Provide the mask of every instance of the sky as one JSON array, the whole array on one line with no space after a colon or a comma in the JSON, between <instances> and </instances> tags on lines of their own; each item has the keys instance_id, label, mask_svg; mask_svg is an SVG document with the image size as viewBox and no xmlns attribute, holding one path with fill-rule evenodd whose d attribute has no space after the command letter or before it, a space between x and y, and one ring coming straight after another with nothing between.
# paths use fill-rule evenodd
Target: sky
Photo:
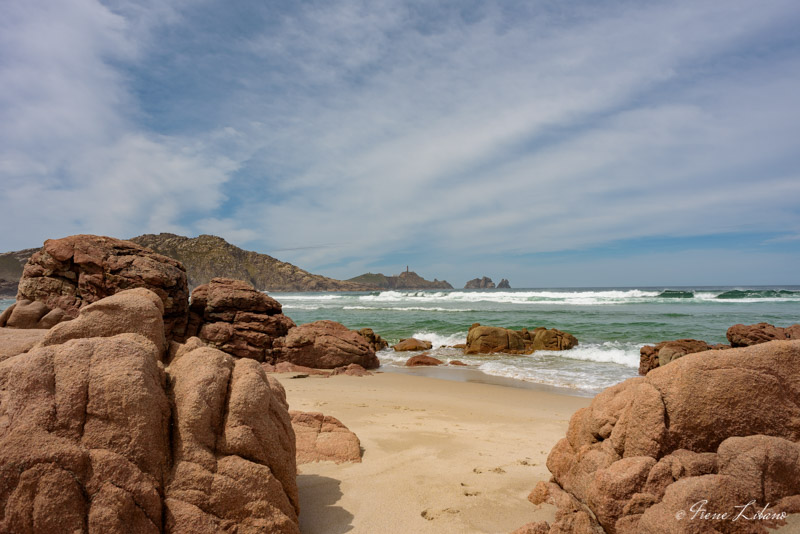
<instances>
[{"instance_id":1,"label":"sky","mask_svg":"<svg viewBox=\"0 0 800 534\"><path fill-rule=\"evenodd\" d=\"M126 238L146 233L212 234L319 274L345 279L367 272L399 273L407 266L428 279L446 279L458 288L474 277L508 278L514 287L800 284L800 4L796 0L728 1L444 1L112 0L0 0L0 210L5 220L0 251L37 247L45 240L84 232Z\"/></svg>"}]
</instances>

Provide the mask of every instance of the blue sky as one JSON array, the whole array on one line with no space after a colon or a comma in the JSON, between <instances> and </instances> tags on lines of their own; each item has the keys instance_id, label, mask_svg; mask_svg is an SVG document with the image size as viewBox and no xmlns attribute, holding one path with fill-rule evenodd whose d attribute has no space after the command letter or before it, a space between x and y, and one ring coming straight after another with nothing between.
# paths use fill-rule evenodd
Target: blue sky
<instances>
[{"instance_id":1,"label":"blue sky","mask_svg":"<svg viewBox=\"0 0 800 534\"><path fill-rule=\"evenodd\" d=\"M365 272L399 273L408 264L424 277L446 279L458 287L474 276L508 277L513 287L557 286L724 284L800 284L800 5L795 1L580 2L530 1L148 1L4 1L0 30L0 204L7 226L0 234L0 251L38 246L47 238L87 232L128 238L142 233L217 234L244 248L264 252L314 272L343 279Z\"/></svg>"}]
</instances>

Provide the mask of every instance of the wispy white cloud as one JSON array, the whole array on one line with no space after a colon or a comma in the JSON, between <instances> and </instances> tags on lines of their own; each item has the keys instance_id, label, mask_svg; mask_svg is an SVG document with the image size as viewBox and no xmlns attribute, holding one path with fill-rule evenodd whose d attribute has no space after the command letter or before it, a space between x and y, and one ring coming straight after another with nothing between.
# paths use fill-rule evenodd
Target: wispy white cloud
<instances>
[{"instance_id":1,"label":"wispy white cloud","mask_svg":"<svg viewBox=\"0 0 800 534\"><path fill-rule=\"evenodd\" d=\"M259 250L282 250L281 258L340 277L354 276L365 266L390 268L401 254L426 253L426 265L450 265L449 278L476 276L481 254L516 262L520 274L532 266L523 255L590 248L644 238L743 233L770 234L797 227L800 162L794 144L799 135L800 45L794 31L800 11L791 1L673 2L574 4L487 2L471 8L461 3L344 0L283 6L255 3L244 12L218 2L112 3L105 6L87 0L69 8L53 3L49 9L66 11L64 28L38 9L18 7L11 32L5 32L0 81L13 89L3 94L1 113L10 119L0 133L0 172L14 193L0 203L4 212L23 216L38 202L48 213L21 238L48 237L51 229L131 234L147 231L208 232ZM43 43L30 36L44 24L56 25ZM181 88L176 95L154 87ZM39 94L28 90L45 79Z\"/></svg>"}]
</instances>

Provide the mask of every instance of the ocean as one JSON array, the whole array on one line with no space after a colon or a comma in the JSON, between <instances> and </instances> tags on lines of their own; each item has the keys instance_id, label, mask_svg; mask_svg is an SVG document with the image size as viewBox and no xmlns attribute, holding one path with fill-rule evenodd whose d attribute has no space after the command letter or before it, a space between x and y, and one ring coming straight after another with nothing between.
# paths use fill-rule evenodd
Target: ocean
<instances>
[{"instance_id":1,"label":"ocean","mask_svg":"<svg viewBox=\"0 0 800 534\"><path fill-rule=\"evenodd\" d=\"M402 338L413 337L431 341L435 347L428 353L444 361L458 359L486 375L511 379L520 385L537 385L554 387L573 395L593 395L605 388L638 374L639 350L642 345L683 338L701 339L711 343L727 343L725 334L728 327L736 323L750 324L764 321L781 327L800 322L800 286L778 287L568 288L553 289L445 290L324 293L268 293L283 304L283 311L298 324L327 319L339 322L352 329L370 327L393 345ZM578 338L579 346L567 351L538 351L531 355L494 355L464 356L461 350L447 347L465 342L469 325L476 323L513 329L543 327L565 330ZM413 353L396 353L390 349L378 353L384 371L400 371L404 363ZM449 370L455 376L459 369L439 369L436 375L446 377ZM0 300L0 311L11 304L13 300Z\"/></svg>"},{"instance_id":2,"label":"ocean","mask_svg":"<svg viewBox=\"0 0 800 534\"><path fill-rule=\"evenodd\" d=\"M683 338L701 339L711 343L727 343L726 330L736 323L751 324L764 321L782 327L800 322L800 286L778 287L567 288L549 289L388 291L365 293L269 293L283 305L284 313L300 324L322 319L337 321L352 329L369 327L392 344L403 338L412 337L432 341L434 348L428 353L444 361L458 359L487 375L513 379L522 383L556 387L569 394L593 395L605 388L638 374L639 350L642 345ZM516 329L542 326L571 332L580 341L577 347L567 351L538 351L531 355L496 355L464 356L461 350L446 347L465 342L469 326L474 323ZM397 353L389 349L378 353L385 371L398 370L413 353ZM446 376L447 369L441 369L436 376Z\"/></svg>"}]
</instances>

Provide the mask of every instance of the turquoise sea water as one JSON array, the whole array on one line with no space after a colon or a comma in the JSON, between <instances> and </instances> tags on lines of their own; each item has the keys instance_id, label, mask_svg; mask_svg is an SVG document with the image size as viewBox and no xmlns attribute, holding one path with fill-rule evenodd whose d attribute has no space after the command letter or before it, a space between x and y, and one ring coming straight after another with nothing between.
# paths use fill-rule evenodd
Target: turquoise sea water
<instances>
[{"instance_id":1,"label":"turquoise sea water","mask_svg":"<svg viewBox=\"0 0 800 534\"><path fill-rule=\"evenodd\" d=\"M545 289L400 291L361 293L271 293L283 306L284 313L300 324L321 319L337 320L350 328L370 327L392 344L408 336L432 341L435 348L429 353L444 360L458 359L487 374L569 389L576 394L593 394L628 377L637 376L640 346L666 340L685 338L701 339L711 343L727 343L725 334L728 327L737 323L751 324L764 321L783 327L800 321L800 286L780 287L582 288ZM440 347L465 342L469 325L476 323L517 329L541 326L569 331L579 339L579 347L563 352L539 351L532 355L464 356L460 350ZM379 352L382 363L388 370L405 362L410 353Z\"/></svg>"},{"instance_id":2,"label":"turquoise sea water","mask_svg":"<svg viewBox=\"0 0 800 534\"><path fill-rule=\"evenodd\" d=\"M637 374L640 346L665 340L692 338L724 344L726 328L737 323L751 324L763 321L782 326L800 322L800 286L775 287L592 288L484 290L395 291L348 293L269 293L283 304L284 313L300 324L322 319L338 321L350 328L370 327L392 344L409 336L432 341L435 348L429 353L444 360L459 359L486 374L568 389L575 394L591 395L608 386ZM539 351L532 355L464 356L460 350L441 347L465 342L468 327L474 322L516 329L541 326L569 331L579 339L579 347L563 352ZM387 370L403 364L412 353L398 353L389 350L378 353ZM0 301L0 309L7 307L12 301Z\"/></svg>"}]
</instances>

